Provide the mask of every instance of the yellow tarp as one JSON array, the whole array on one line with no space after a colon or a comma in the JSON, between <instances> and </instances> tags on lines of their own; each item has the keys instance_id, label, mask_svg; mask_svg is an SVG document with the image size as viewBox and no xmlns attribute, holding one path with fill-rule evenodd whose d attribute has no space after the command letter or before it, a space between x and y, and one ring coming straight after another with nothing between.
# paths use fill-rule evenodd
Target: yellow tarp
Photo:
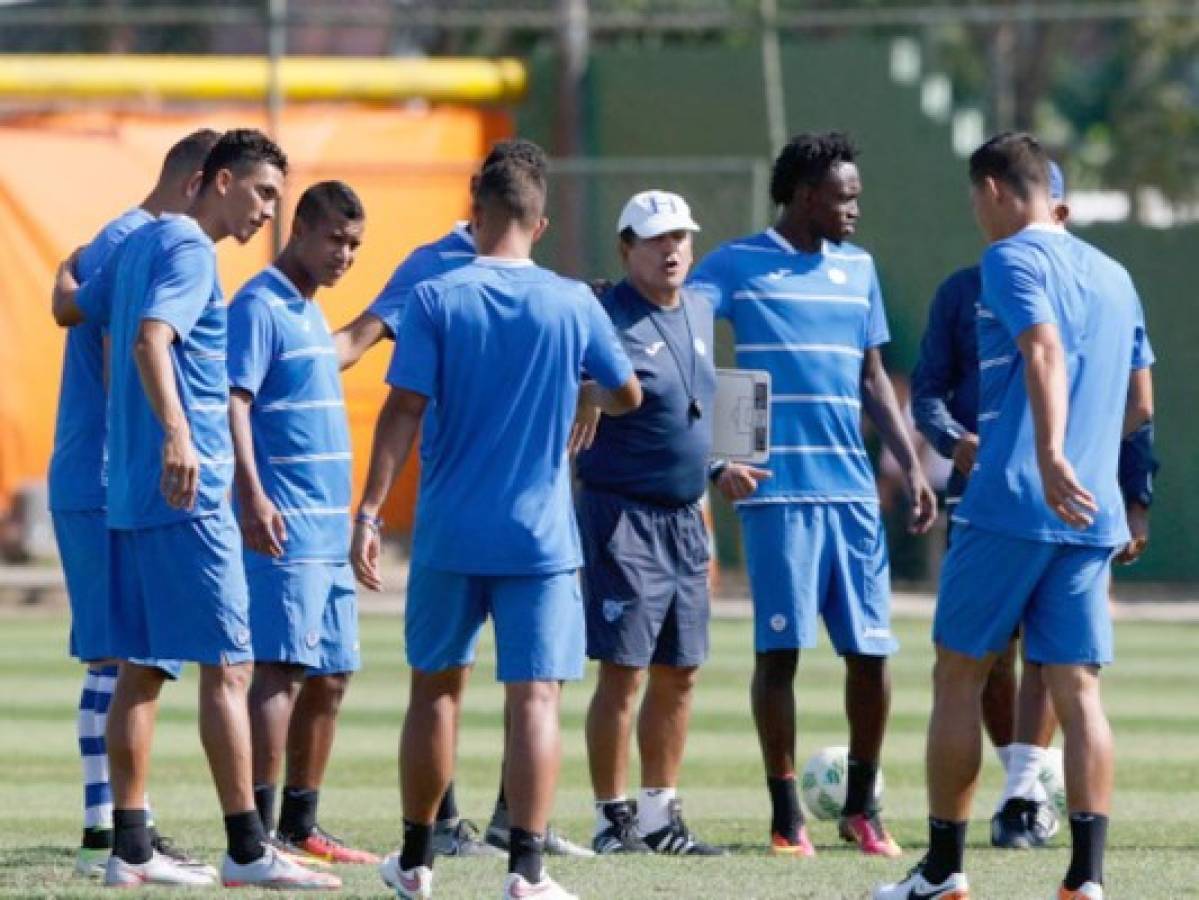
<instances>
[{"instance_id":1,"label":"yellow tarp","mask_svg":"<svg viewBox=\"0 0 1199 900\"><path fill-rule=\"evenodd\" d=\"M164 151L180 136L198 127L265 127L260 113L230 106L192 114L97 112L53 113L11 118L0 124L0 373L0 503L7 505L19 484L44 479L52 443L63 337L49 316L49 294L55 264L112 217L139 202L153 183ZM443 234L467 210L467 171L495 140L510 133L510 118L501 111L461 107L382 109L365 107L307 105L286 110L279 138L292 163L285 223L290 221L290 206L307 184L335 177L349 182L363 199L368 215L366 238L356 265L337 287L317 295L333 328L349 320L370 302L400 259L415 246ZM355 493L364 477L375 415L386 391L382 381L392 345L386 343L344 375L355 457ZM226 240L219 248L222 279L227 296L270 260L270 238L264 231L244 248ZM407 528L415 489L412 466L389 504L389 521Z\"/></svg>"}]
</instances>

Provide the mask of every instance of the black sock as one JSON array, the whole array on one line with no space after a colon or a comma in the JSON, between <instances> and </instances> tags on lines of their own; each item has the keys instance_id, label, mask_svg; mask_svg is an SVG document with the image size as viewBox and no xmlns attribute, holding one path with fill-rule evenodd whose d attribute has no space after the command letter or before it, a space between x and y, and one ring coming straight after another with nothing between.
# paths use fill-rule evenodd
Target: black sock
<instances>
[{"instance_id":1,"label":"black sock","mask_svg":"<svg viewBox=\"0 0 1199 900\"><path fill-rule=\"evenodd\" d=\"M788 840L798 840L798 830L805 822L798 798L796 778L792 775L781 777L766 776L772 807L771 833L785 836Z\"/></svg>"},{"instance_id":2,"label":"black sock","mask_svg":"<svg viewBox=\"0 0 1199 900\"><path fill-rule=\"evenodd\" d=\"M113 854L128 863L139 864L147 862L152 856L151 838L147 826L147 811L143 809L114 809L113 816L114 823L112 848Z\"/></svg>"},{"instance_id":3,"label":"black sock","mask_svg":"<svg viewBox=\"0 0 1199 900\"><path fill-rule=\"evenodd\" d=\"M540 882L543 872L543 855L545 847L544 835L513 827L510 831L509 856L508 872L522 875L530 883Z\"/></svg>"},{"instance_id":4,"label":"black sock","mask_svg":"<svg viewBox=\"0 0 1199 900\"><path fill-rule=\"evenodd\" d=\"M442 797L436 816L438 822L459 820L460 815L459 810L457 806L453 782L451 781Z\"/></svg>"},{"instance_id":5,"label":"black sock","mask_svg":"<svg viewBox=\"0 0 1199 900\"><path fill-rule=\"evenodd\" d=\"M1109 818L1104 815L1088 813L1072 813L1069 820L1072 838L1072 854L1071 861L1064 883L1067 889L1075 890L1088 881L1103 884L1103 864Z\"/></svg>"},{"instance_id":6,"label":"black sock","mask_svg":"<svg viewBox=\"0 0 1199 900\"><path fill-rule=\"evenodd\" d=\"M112 849L114 840L113 829L109 828L92 827L83 829L81 847L87 849Z\"/></svg>"},{"instance_id":7,"label":"black sock","mask_svg":"<svg viewBox=\"0 0 1199 900\"><path fill-rule=\"evenodd\" d=\"M843 817L857 815L872 811L878 768L877 764L849 757L848 762L847 791L842 813Z\"/></svg>"},{"instance_id":8,"label":"black sock","mask_svg":"<svg viewBox=\"0 0 1199 900\"><path fill-rule=\"evenodd\" d=\"M234 862L240 865L248 864L262 857L265 852L266 835L263 829L261 818L255 808L243 812L225 816L224 821L227 838L227 852Z\"/></svg>"},{"instance_id":9,"label":"black sock","mask_svg":"<svg viewBox=\"0 0 1199 900\"><path fill-rule=\"evenodd\" d=\"M315 827L319 791L309 789L284 786L281 808L278 823L278 832L280 836L292 840L302 840L308 837Z\"/></svg>"},{"instance_id":10,"label":"black sock","mask_svg":"<svg viewBox=\"0 0 1199 900\"><path fill-rule=\"evenodd\" d=\"M418 866L432 867L433 861L433 848L431 839L433 826L424 824L414 823L406 819L403 823L403 838L400 859L400 869L410 871Z\"/></svg>"},{"instance_id":11,"label":"black sock","mask_svg":"<svg viewBox=\"0 0 1199 900\"><path fill-rule=\"evenodd\" d=\"M262 822L265 833L269 835L275 830L276 823L275 816L276 794L277 790L275 784L262 784L253 786L255 805Z\"/></svg>"},{"instance_id":12,"label":"black sock","mask_svg":"<svg viewBox=\"0 0 1199 900\"><path fill-rule=\"evenodd\" d=\"M963 861L967 827L967 822L956 822L929 817L929 850L924 862L923 875L930 884L939 884L951 875L963 871Z\"/></svg>"}]
</instances>

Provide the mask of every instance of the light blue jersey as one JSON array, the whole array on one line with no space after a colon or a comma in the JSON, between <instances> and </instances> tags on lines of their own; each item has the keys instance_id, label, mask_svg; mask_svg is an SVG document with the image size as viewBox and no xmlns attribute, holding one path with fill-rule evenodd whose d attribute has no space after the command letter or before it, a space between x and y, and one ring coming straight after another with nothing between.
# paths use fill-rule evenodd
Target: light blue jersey
<instances>
[{"instance_id":1,"label":"light blue jersey","mask_svg":"<svg viewBox=\"0 0 1199 900\"><path fill-rule=\"evenodd\" d=\"M422 468L413 544L413 565L471 575L533 575L569 571L581 565L580 547L571 503L569 462L565 449L576 406L580 372L584 369L604 387L615 388L627 382L633 369L605 312L586 285L561 277L528 261L483 258L446 275L420 284L411 297L396 339L401 351L394 356L386 379L391 385L427 396L438 410L439 428L421 439Z\"/></svg>"},{"instance_id":2,"label":"light blue jersey","mask_svg":"<svg viewBox=\"0 0 1199 900\"><path fill-rule=\"evenodd\" d=\"M257 471L266 494L285 518L287 534L282 561L245 549L247 569L276 562L344 561L348 558L350 530L351 458L350 441L338 357L325 317L316 301L305 298L282 272L272 265L245 284L229 306L228 369L230 386L252 394L251 418Z\"/></svg>"},{"instance_id":3,"label":"light blue jersey","mask_svg":"<svg viewBox=\"0 0 1199 900\"><path fill-rule=\"evenodd\" d=\"M103 509L105 505L106 388L104 383L103 328L90 320L67 331L56 421L54 447L48 471L49 505L53 511L82 511ZM153 220L153 215L136 206L105 225L76 260L74 275L80 283L88 281L100 270L116 248L132 231Z\"/></svg>"},{"instance_id":4,"label":"light blue jersey","mask_svg":"<svg viewBox=\"0 0 1199 900\"><path fill-rule=\"evenodd\" d=\"M955 519L971 526L1029 540L1106 547L1118 547L1130 539L1117 477L1119 451L1130 370L1152 364L1152 352L1144 335L1144 319L1139 299L1126 269L1103 253L1057 226L1032 226L989 247L982 260L982 295L978 318L979 363L981 376L979 423L980 448L975 469ZM1082 485L1093 493L1100 508L1091 527L1078 531L1065 524L1046 506L1036 459L1033 420L1026 387L1024 362L1016 343L1017 336L1036 324L1056 324L1065 350L1069 398L1065 453Z\"/></svg>"},{"instance_id":5,"label":"light blue jersey","mask_svg":"<svg viewBox=\"0 0 1199 900\"><path fill-rule=\"evenodd\" d=\"M768 371L772 377L771 454L764 466L773 473L744 504L791 502L878 502L875 482L861 433L861 374L865 351L888 342L889 334L875 266L869 254L850 244L827 245L818 253L800 253L772 228L756 235L726 243L704 258L691 276L689 286L710 296L718 316L729 320L734 330L737 366Z\"/></svg>"},{"instance_id":6,"label":"light blue jersey","mask_svg":"<svg viewBox=\"0 0 1199 900\"><path fill-rule=\"evenodd\" d=\"M233 473L233 454L228 422L228 382L225 365L227 312L217 274L215 246L192 217L169 214L142 227L123 242L100 273L82 286L76 299L87 320L108 328L111 338L107 502L110 528L138 529L196 519L218 511L225 502ZM157 320L172 326L178 337L170 349L176 384L200 464L199 491L192 510L172 509L160 492L163 430L146 397L132 352L142 321Z\"/></svg>"},{"instance_id":7,"label":"light blue jersey","mask_svg":"<svg viewBox=\"0 0 1199 900\"><path fill-rule=\"evenodd\" d=\"M454 270L472 261L476 255L475 243L466 221L458 221L450 232L433 242L418 247L401 262L368 310L383 322L393 338L398 332L406 304L416 286L426 280Z\"/></svg>"}]
</instances>

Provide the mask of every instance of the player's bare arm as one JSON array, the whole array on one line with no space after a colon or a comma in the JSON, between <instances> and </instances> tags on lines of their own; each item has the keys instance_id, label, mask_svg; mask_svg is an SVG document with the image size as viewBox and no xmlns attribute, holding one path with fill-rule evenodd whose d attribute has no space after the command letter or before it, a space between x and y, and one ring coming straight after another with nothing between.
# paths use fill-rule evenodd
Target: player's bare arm
<instances>
[{"instance_id":1,"label":"player's bare arm","mask_svg":"<svg viewBox=\"0 0 1199 900\"><path fill-rule=\"evenodd\" d=\"M1064 442L1068 409L1067 378L1064 354L1057 326L1050 324L1038 324L1027 329L1017 337L1017 343L1025 363L1025 377L1034 422L1036 450L1046 503L1055 514L1072 527L1083 529L1089 526L1098 507L1092 494L1079 483L1073 468L1064 455Z\"/></svg>"},{"instance_id":2,"label":"player's bare arm","mask_svg":"<svg viewBox=\"0 0 1199 900\"><path fill-rule=\"evenodd\" d=\"M234 387L230 392L229 419L235 457L235 485L239 503L240 525L246 545L257 552L277 558L283 555L283 546L287 539L285 520L262 486L255 462L253 436L250 415L254 398L246 391Z\"/></svg>"},{"instance_id":3,"label":"player's bare arm","mask_svg":"<svg viewBox=\"0 0 1199 900\"><path fill-rule=\"evenodd\" d=\"M609 390L592 381L585 381L580 386L576 414L568 442L568 451L572 456L592 446L601 414L620 416L631 412L640 406L642 399L641 385L635 376L631 376L625 384L614 390Z\"/></svg>"},{"instance_id":4,"label":"player's bare arm","mask_svg":"<svg viewBox=\"0 0 1199 900\"><path fill-rule=\"evenodd\" d=\"M405 389L393 387L380 413L374 436L366 483L355 521L351 550L351 562L360 583L373 590L381 590L382 584L378 564L381 547L381 537L378 522L380 510L393 483L406 461L415 443L428 400L425 396Z\"/></svg>"},{"instance_id":5,"label":"player's bare arm","mask_svg":"<svg viewBox=\"0 0 1199 900\"><path fill-rule=\"evenodd\" d=\"M177 509L190 509L194 506L199 484L199 460L192 442L190 428L178 392L171 355L171 347L177 337L174 327L159 320L143 320L132 351L143 388L152 411L163 428L161 492L169 505Z\"/></svg>"},{"instance_id":6,"label":"player's bare arm","mask_svg":"<svg viewBox=\"0 0 1199 900\"><path fill-rule=\"evenodd\" d=\"M896 398L893 387L883 365L881 351L877 348L870 348L865 351L861 380L863 408L877 428L884 442L895 458L904 474L905 487L912 505L909 530L918 534L926 533L935 521L937 513L936 497L923 472L902 411Z\"/></svg>"},{"instance_id":7,"label":"player's bare arm","mask_svg":"<svg viewBox=\"0 0 1199 900\"><path fill-rule=\"evenodd\" d=\"M75 302L75 298L80 286L74 275L75 263L83 248L77 248L70 256L61 263L56 271L51 303L53 318L59 326L68 327L80 324L85 318L83 312Z\"/></svg>"},{"instance_id":8,"label":"player's bare arm","mask_svg":"<svg viewBox=\"0 0 1199 900\"><path fill-rule=\"evenodd\" d=\"M367 351L389 335L387 328L381 319L372 313L364 311L349 323L333 333L334 346L337 350L340 368L344 370L356 364Z\"/></svg>"}]
</instances>

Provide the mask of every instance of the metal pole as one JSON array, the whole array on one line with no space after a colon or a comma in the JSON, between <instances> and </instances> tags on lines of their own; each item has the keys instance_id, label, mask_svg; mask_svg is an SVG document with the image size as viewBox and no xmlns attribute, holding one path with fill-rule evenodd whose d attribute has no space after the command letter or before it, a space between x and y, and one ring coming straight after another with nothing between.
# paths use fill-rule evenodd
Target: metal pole
<instances>
[{"instance_id":1,"label":"metal pole","mask_svg":"<svg viewBox=\"0 0 1199 900\"><path fill-rule=\"evenodd\" d=\"M778 23L778 9L777 0L760 0L761 34L761 46L767 126L771 157L777 155L786 143L786 111Z\"/></svg>"},{"instance_id":2,"label":"metal pole","mask_svg":"<svg viewBox=\"0 0 1199 900\"><path fill-rule=\"evenodd\" d=\"M588 0L559 0L557 109L554 152L557 157L576 158L583 154L583 115L581 95L589 54ZM561 212L559 225L560 266L572 277L585 277L585 231L587 226L586 187L581 178L568 176L557 184L560 193L554 207Z\"/></svg>"},{"instance_id":3,"label":"metal pole","mask_svg":"<svg viewBox=\"0 0 1199 900\"><path fill-rule=\"evenodd\" d=\"M276 143L281 143L281 122L284 99L280 73L280 65L286 53L287 25L287 0L267 0L268 27L267 31L268 73L267 110L269 135ZM283 233L282 210L281 205L272 221L272 260L283 247Z\"/></svg>"}]
</instances>

